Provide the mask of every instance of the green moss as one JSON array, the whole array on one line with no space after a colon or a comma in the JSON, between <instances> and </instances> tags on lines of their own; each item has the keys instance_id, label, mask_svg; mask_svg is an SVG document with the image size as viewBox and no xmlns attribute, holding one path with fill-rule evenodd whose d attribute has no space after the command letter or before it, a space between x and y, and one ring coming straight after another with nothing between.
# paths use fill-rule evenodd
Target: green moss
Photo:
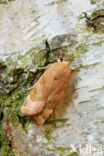
<instances>
[{"instance_id":1,"label":"green moss","mask_svg":"<svg viewBox=\"0 0 104 156\"><path fill-rule=\"evenodd\" d=\"M39 51L35 52L34 58L33 59L33 63L37 65L37 67L41 67L45 66L47 60L46 57L46 51L42 51L38 52Z\"/></svg>"},{"instance_id":2,"label":"green moss","mask_svg":"<svg viewBox=\"0 0 104 156\"><path fill-rule=\"evenodd\" d=\"M7 0L10 2L14 1L16 0Z\"/></svg>"},{"instance_id":3,"label":"green moss","mask_svg":"<svg viewBox=\"0 0 104 156\"><path fill-rule=\"evenodd\" d=\"M76 152L72 152L72 153L67 156L78 156L78 153Z\"/></svg>"},{"instance_id":4,"label":"green moss","mask_svg":"<svg viewBox=\"0 0 104 156\"><path fill-rule=\"evenodd\" d=\"M13 92L9 95L8 94L6 100L5 98L4 107L5 107L4 110L4 116L7 117L8 113L11 113L15 111L15 113L18 113L20 111L20 107L22 104L24 100L24 97L28 94L26 94L25 90L19 87L18 89Z\"/></svg>"},{"instance_id":5,"label":"green moss","mask_svg":"<svg viewBox=\"0 0 104 156\"><path fill-rule=\"evenodd\" d=\"M99 142L99 144L104 146L104 142Z\"/></svg>"},{"instance_id":6,"label":"green moss","mask_svg":"<svg viewBox=\"0 0 104 156\"><path fill-rule=\"evenodd\" d=\"M104 110L104 107L100 107L96 110Z\"/></svg>"},{"instance_id":7,"label":"green moss","mask_svg":"<svg viewBox=\"0 0 104 156\"><path fill-rule=\"evenodd\" d=\"M2 96L2 101L0 97L0 101L3 103L0 103L2 115L1 121L1 125L0 125L2 128L1 130L0 128L1 147L2 151L2 155L6 155L7 152L9 156L9 153L12 156L12 154L10 153L12 153L10 148L8 144L8 138L4 136L6 136L6 134L5 129L3 125L4 123L4 121L6 121L8 117L9 114L13 114L13 113L19 116L20 121L24 119L25 122L21 122L25 131L27 131L27 127L29 123L29 119L26 118L28 117L22 117L20 114L20 107L22 104L24 100L24 98L26 95L25 91L21 88L22 89L18 88L20 89L14 91L14 92L9 95L4 96L4 99ZM15 119L14 117L12 122L16 123L15 122Z\"/></svg>"},{"instance_id":8,"label":"green moss","mask_svg":"<svg viewBox=\"0 0 104 156\"><path fill-rule=\"evenodd\" d=\"M63 147L57 147L57 150L61 152L65 152L65 148Z\"/></svg>"},{"instance_id":9,"label":"green moss","mask_svg":"<svg viewBox=\"0 0 104 156\"><path fill-rule=\"evenodd\" d=\"M104 124L104 120L100 122L102 123L103 124Z\"/></svg>"},{"instance_id":10,"label":"green moss","mask_svg":"<svg viewBox=\"0 0 104 156\"><path fill-rule=\"evenodd\" d=\"M53 2L52 2L47 5L52 5L57 4L57 5L64 2L67 2L67 0L61 0Z\"/></svg>"},{"instance_id":11,"label":"green moss","mask_svg":"<svg viewBox=\"0 0 104 156\"><path fill-rule=\"evenodd\" d=\"M71 68L71 73L76 72L74 71L78 72L83 69L86 69L90 67L88 66L95 66L99 63L95 63L90 65L85 65L85 66L81 64L79 67L75 68Z\"/></svg>"},{"instance_id":12,"label":"green moss","mask_svg":"<svg viewBox=\"0 0 104 156\"><path fill-rule=\"evenodd\" d=\"M45 138L49 141L51 140L51 131L48 129L46 129L43 133Z\"/></svg>"},{"instance_id":13,"label":"green moss","mask_svg":"<svg viewBox=\"0 0 104 156\"><path fill-rule=\"evenodd\" d=\"M71 152L72 149L71 148L67 148L59 146L59 147L56 148L56 150L60 151L60 154L61 152L64 156L64 154L68 156L77 156L78 155L77 152Z\"/></svg>"},{"instance_id":14,"label":"green moss","mask_svg":"<svg viewBox=\"0 0 104 156\"><path fill-rule=\"evenodd\" d=\"M56 148L57 150L61 152L65 152L66 150L69 151L71 150L71 148L67 148L59 146L59 147Z\"/></svg>"},{"instance_id":15,"label":"green moss","mask_svg":"<svg viewBox=\"0 0 104 156\"><path fill-rule=\"evenodd\" d=\"M4 0L0 0L0 4L6 4L8 3Z\"/></svg>"},{"instance_id":16,"label":"green moss","mask_svg":"<svg viewBox=\"0 0 104 156\"><path fill-rule=\"evenodd\" d=\"M66 0L60 0L61 3L66 2L68 1Z\"/></svg>"},{"instance_id":17,"label":"green moss","mask_svg":"<svg viewBox=\"0 0 104 156\"><path fill-rule=\"evenodd\" d=\"M2 155L8 155L5 153L11 153L11 152L10 147L8 143L8 139L5 139L5 135L6 133L4 128L3 127L4 121L6 121L8 117L8 115L13 114L15 114L19 120L19 121L22 125L22 126L25 131L25 132L29 132L27 130L30 120L31 120L30 117L22 116L20 112L20 108L29 92L27 89L31 87L34 83L35 84L43 72L45 70L38 70L38 67L42 67L47 65L49 63L49 57L48 50L50 49L44 50L43 50L32 48L23 56L19 57L15 55L7 58L6 63L5 65L1 60L0 63L0 73L1 71L0 78L0 126L4 129L0 129L0 134L2 137L1 141ZM50 135L49 131L46 131L45 136L49 141L50 139ZM35 66L36 70L34 72L34 68ZM12 57L16 58L14 59L12 59ZM9 150L10 152L8 152L8 148ZM19 61L14 61L17 60Z\"/></svg>"},{"instance_id":18,"label":"green moss","mask_svg":"<svg viewBox=\"0 0 104 156\"><path fill-rule=\"evenodd\" d=\"M3 122L0 126L1 126L0 129L0 155L3 156L14 156L14 154L11 150L10 146L8 142L9 142L8 139L4 126Z\"/></svg>"},{"instance_id":19,"label":"green moss","mask_svg":"<svg viewBox=\"0 0 104 156\"><path fill-rule=\"evenodd\" d=\"M57 119L55 120L62 123L66 123L68 119Z\"/></svg>"},{"instance_id":20,"label":"green moss","mask_svg":"<svg viewBox=\"0 0 104 156\"><path fill-rule=\"evenodd\" d=\"M67 55L65 56L65 60L69 62L69 63L73 61L74 61L75 57L73 53L69 55Z\"/></svg>"},{"instance_id":21,"label":"green moss","mask_svg":"<svg viewBox=\"0 0 104 156\"><path fill-rule=\"evenodd\" d=\"M50 52L49 59L50 64L51 63L56 62L55 54L52 52Z\"/></svg>"},{"instance_id":22,"label":"green moss","mask_svg":"<svg viewBox=\"0 0 104 156\"><path fill-rule=\"evenodd\" d=\"M78 153L73 151L72 153L72 148L68 147L57 146L59 147L55 147L55 151L57 151L61 154L60 155L64 156L62 155L69 156L77 156L78 154ZM52 148L51 150L53 150Z\"/></svg>"},{"instance_id":23,"label":"green moss","mask_svg":"<svg viewBox=\"0 0 104 156\"><path fill-rule=\"evenodd\" d=\"M0 0L0 4L9 4L7 3L9 2L16 1L14 0L7 0L9 1L7 2L6 0Z\"/></svg>"},{"instance_id":24,"label":"green moss","mask_svg":"<svg viewBox=\"0 0 104 156\"><path fill-rule=\"evenodd\" d=\"M76 46L76 51L78 56L81 54L86 54L84 53L88 52L88 44L84 43L81 43L77 48Z\"/></svg>"},{"instance_id":25,"label":"green moss","mask_svg":"<svg viewBox=\"0 0 104 156\"><path fill-rule=\"evenodd\" d=\"M51 120L50 116L46 122L47 123L56 123L57 122L66 123L68 119L59 119Z\"/></svg>"},{"instance_id":26,"label":"green moss","mask_svg":"<svg viewBox=\"0 0 104 156\"><path fill-rule=\"evenodd\" d=\"M54 149L47 147L46 150L49 151L54 151Z\"/></svg>"},{"instance_id":27,"label":"green moss","mask_svg":"<svg viewBox=\"0 0 104 156\"><path fill-rule=\"evenodd\" d=\"M80 69L78 68L71 68L71 73L80 71Z\"/></svg>"},{"instance_id":28,"label":"green moss","mask_svg":"<svg viewBox=\"0 0 104 156\"><path fill-rule=\"evenodd\" d=\"M18 115L21 120L23 120L23 118L20 114L20 107L23 102L24 98L25 95L23 90L22 89L17 91L16 91L13 93L4 97L4 100L0 98L0 101L3 103L0 103L1 111L1 123L0 127L1 125L2 129L0 129L0 136L1 140L0 141L2 153L1 155L6 155L7 152L9 156L10 155L12 156L13 154L9 146L8 142L8 138L4 136L6 136L6 134L5 129L3 125L4 123L4 121L6 121L8 117L8 115L14 113ZM24 119L25 117L25 122L23 122L23 127L25 130L26 131L27 131L27 127L29 122L29 118L28 120L25 116Z\"/></svg>"},{"instance_id":29,"label":"green moss","mask_svg":"<svg viewBox=\"0 0 104 156\"><path fill-rule=\"evenodd\" d=\"M104 42L104 40L103 40L96 42L92 43L92 45L97 46L102 46L102 45Z\"/></svg>"},{"instance_id":30,"label":"green moss","mask_svg":"<svg viewBox=\"0 0 104 156\"><path fill-rule=\"evenodd\" d=\"M57 153L61 156L78 156L78 153L74 151L73 150L73 149L69 147L59 146L54 145L56 144L51 144L51 147L47 147L46 149L47 151L51 151L55 153ZM49 146L49 143L48 144Z\"/></svg>"}]
</instances>

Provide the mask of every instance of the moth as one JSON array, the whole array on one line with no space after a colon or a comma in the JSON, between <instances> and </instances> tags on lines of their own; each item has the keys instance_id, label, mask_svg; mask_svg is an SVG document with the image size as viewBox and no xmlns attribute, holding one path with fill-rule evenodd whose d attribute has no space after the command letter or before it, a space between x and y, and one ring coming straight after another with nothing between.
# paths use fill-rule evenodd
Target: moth
<instances>
[{"instance_id":1,"label":"moth","mask_svg":"<svg viewBox=\"0 0 104 156\"><path fill-rule=\"evenodd\" d=\"M29 94L25 100L20 110L23 115L30 116L35 120L38 125L42 125L48 118L53 111L57 104L61 98L69 82L70 76L70 69L67 63L68 62L62 61L64 62L58 62L54 63L46 69L46 70L37 82L33 87Z\"/></svg>"}]
</instances>

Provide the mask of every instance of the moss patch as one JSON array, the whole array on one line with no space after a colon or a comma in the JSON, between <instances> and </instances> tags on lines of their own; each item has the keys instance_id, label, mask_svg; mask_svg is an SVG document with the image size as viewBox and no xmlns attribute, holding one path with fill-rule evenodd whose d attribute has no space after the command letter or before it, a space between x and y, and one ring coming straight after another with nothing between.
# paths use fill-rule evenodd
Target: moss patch
<instances>
[{"instance_id":1,"label":"moss patch","mask_svg":"<svg viewBox=\"0 0 104 156\"><path fill-rule=\"evenodd\" d=\"M57 150L61 152L65 152L66 150L70 151L72 149L70 148L65 148L60 146L56 148Z\"/></svg>"},{"instance_id":2,"label":"moss patch","mask_svg":"<svg viewBox=\"0 0 104 156\"><path fill-rule=\"evenodd\" d=\"M9 1L7 2L6 0L0 0L0 4L9 4L7 3L9 2L16 1L14 0L7 0Z\"/></svg>"},{"instance_id":3,"label":"moss patch","mask_svg":"<svg viewBox=\"0 0 104 156\"><path fill-rule=\"evenodd\" d=\"M61 122L62 123L66 123L68 119L61 119L51 120L51 118L47 118L49 119L46 121L46 124L51 123Z\"/></svg>"},{"instance_id":4,"label":"moss patch","mask_svg":"<svg viewBox=\"0 0 104 156\"><path fill-rule=\"evenodd\" d=\"M51 131L48 129L47 129L43 132L45 139L46 137L47 141L50 141L51 139Z\"/></svg>"},{"instance_id":5,"label":"moss patch","mask_svg":"<svg viewBox=\"0 0 104 156\"><path fill-rule=\"evenodd\" d=\"M78 156L78 153L73 151L71 147L55 146L55 145L51 147L52 148L48 147L46 149L47 151L51 151L55 153L59 153L60 156Z\"/></svg>"},{"instance_id":6,"label":"moss patch","mask_svg":"<svg viewBox=\"0 0 104 156\"><path fill-rule=\"evenodd\" d=\"M73 152L68 156L78 156L78 153L77 152Z\"/></svg>"},{"instance_id":7,"label":"moss patch","mask_svg":"<svg viewBox=\"0 0 104 156\"><path fill-rule=\"evenodd\" d=\"M84 43L81 43L77 48L76 46L76 51L78 56L81 54L86 54L84 53L88 52L88 44Z\"/></svg>"},{"instance_id":8,"label":"moss patch","mask_svg":"<svg viewBox=\"0 0 104 156\"><path fill-rule=\"evenodd\" d=\"M29 124L30 120L30 117L22 116L20 113L20 108L23 103L24 99L25 99L29 92L29 90L28 89L35 84L41 75L44 71L43 69L38 69L38 67L43 67L50 63L49 60L50 56L48 55L49 49L47 51L47 48L43 50L33 48L30 50L24 55L19 54L19 56L13 55L7 58L6 63L0 61L0 73L1 71L0 78L0 126L2 127L0 130L0 138L1 136L0 144L2 148L0 150L0 155L8 155L12 153L11 148L9 144L8 138L4 136L6 136L6 132L4 126L3 126L9 115L13 113L18 117L19 121L22 125L25 132L27 132L27 128ZM46 138L49 139L49 133L47 132L45 134Z\"/></svg>"},{"instance_id":9,"label":"moss patch","mask_svg":"<svg viewBox=\"0 0 104 156\"><path fill-rule=\"evenodd\" d=\"M57 4L57 5L68 1L66 0L57 0L59 1L52 2L47 5L52 5Z\"/></svg>"}]
</instances>

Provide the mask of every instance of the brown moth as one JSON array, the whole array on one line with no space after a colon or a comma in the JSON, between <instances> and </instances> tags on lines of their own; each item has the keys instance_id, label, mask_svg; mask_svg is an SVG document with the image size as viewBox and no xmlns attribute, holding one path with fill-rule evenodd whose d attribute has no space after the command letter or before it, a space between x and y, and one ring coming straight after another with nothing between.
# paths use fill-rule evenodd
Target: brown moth
<instances>
[{"instance_id":1,"label":"brown moth","mask_svg":"<svg viewBox=\"0 0 104 156\"><path fill-rule=\"evenodd\" d=\"M46 69L46 70L34 86L32 90L30 92L23 104L21 108L21 112L23 115L32 116L33 116L33 118L36 122L37 124L42 125L47 119L53 111L57 103L58 103L62 96L68 84L70 77L70 69L67 63L68 62L56 62Z\"/></svg>"}]
</instances>

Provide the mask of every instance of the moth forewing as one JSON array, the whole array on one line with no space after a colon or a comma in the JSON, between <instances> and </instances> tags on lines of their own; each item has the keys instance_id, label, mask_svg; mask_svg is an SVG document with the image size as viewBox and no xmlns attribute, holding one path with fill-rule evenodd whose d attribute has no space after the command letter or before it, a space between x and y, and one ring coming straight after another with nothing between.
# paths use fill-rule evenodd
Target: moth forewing
<instances>
[{"instance_id":1,"label":"moth forewing","mask_svg":"<svg viewBox=\"0 0 104 156\"><path fill-rule=\"evenodd\" d=\"M53 111L57 104L61 98L68 84L70 76L70 70L67 64L63 62L61 63L54 63L53 66L50 67L50 76L53 77L52 85L48 96L45 104L45 109L44 107L43 112L37 115L36 115L33 117L37 123L38 124L40 125L44 123ZM54 71L52 75L51 71Z\"/></svg>"},{"instance_id":2,"label":"moth forewing","mask_svg":"<svg viewBox=\"0 0 104 156\"><path fill-rule=\"evenodd\" d=\"M68 84L70 76L70 70L67 63L65 62L58 62L53 64L44 72L44 73L40 78L33 88L30 92L23 104L23 105L21 108L21 113L25 115L32 116L37 123L37 124L41 125L42 124L46 121L49 116L53 111L56 105L59 101L63 94Z\"/></svg>"},{"instance_id":3,"label":"moth forewing","mask_svg":"<svg viewBox=\"0 0 104 156\"><path fill-rule=\"evenodd\" d=\"M38 114L42 112L45 106L46 101L49 94L50 89L51 89L52 82L52 78L48 79L50 78L48 78L50 73L45 72L40 78L32 89L27 97L24 102L21 108L21 110L20 110L23 115L32 116Z\"/></svg>"}]
</instances>

